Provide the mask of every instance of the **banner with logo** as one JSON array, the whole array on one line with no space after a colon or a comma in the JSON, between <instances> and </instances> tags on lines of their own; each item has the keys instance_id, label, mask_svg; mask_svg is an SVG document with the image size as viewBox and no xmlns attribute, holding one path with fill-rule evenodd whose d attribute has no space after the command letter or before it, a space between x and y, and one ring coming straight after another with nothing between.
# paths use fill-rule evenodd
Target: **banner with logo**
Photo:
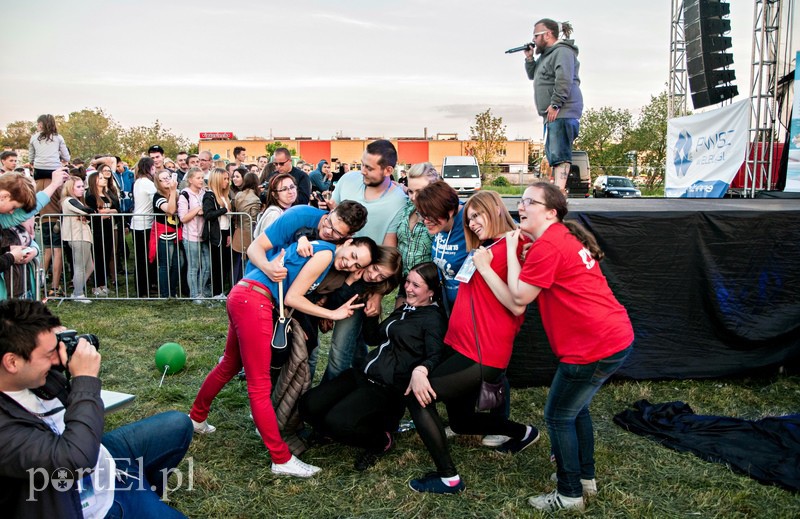
<instances>
[{"instance_id":1,"label":"banner with logo","mask_svg":"<svg viewBox=\"0 0 800 519\"><path fill-rule=\"evenodd\" d=\"M665 187L666 197L699 198L720 198L724 196L731 182L745 159L749 135L750 100L746 99L712 111L669 120L667 132L667 157Z\"/></svg>"},{"instance_id":2,"label":"banner with logo","mask_svg":"<svg viewBox=\"0 0 800 519\"><path fill-rule=\"evenodd\" d=\"M786 183L784 191L800 192L800 97L795 92L790 127L791 131L789 149L789 156L786 179ZM794 80L795 90L800 80L800 69L795 68L795 76ZM797 60L800 60L800 50L796 55Z\"/></svg>"}]
</instances>

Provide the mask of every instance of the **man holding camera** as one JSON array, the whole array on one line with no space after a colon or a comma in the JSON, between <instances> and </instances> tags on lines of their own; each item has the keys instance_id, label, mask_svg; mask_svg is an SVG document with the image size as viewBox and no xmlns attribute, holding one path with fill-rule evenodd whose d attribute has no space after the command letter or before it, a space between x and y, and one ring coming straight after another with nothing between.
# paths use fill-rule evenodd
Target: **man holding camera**
<instances>
[{"instance_id":1,"label":"man holding camera","mask_svg":"<svg viewBox=\"0 0 800 519\"><path fill-rule=\"evenodd\" d=\"M60 321L39 301L7 300L0 303L0 502L7 517L185 517L160 499L170 473L184 457L192 438L192 425L188 417L176 411L159 414L103 434L104 408L100 395L101 383L98 377L101 358L96 346L71 332L60 337L57 331L62 329ZM69 383L60 370L64 365L72 379Z\"/></svg>"},{"instance_id":2,"label":"man holding camera","mask_svg":"<svg viewBox=\"0 0 800 519\"><path fill-rule=\"evenodd\" d=\"M525 66L528 78L534 81L534 93L536 109L543 118L546 130L545 153L549 164L552 168L556 186L565 192L572 159L572 145L579 133L579 120L582 114L583 104L579 75L578 49L574 44L574 40L568 39L573 29L569 22L559 23L546 18L535 23L532 44L525 50ZM559 34L563 34L565 39L559 40ZM534 60L534 52L540 58Z\"/></svg>"}]
</instances>

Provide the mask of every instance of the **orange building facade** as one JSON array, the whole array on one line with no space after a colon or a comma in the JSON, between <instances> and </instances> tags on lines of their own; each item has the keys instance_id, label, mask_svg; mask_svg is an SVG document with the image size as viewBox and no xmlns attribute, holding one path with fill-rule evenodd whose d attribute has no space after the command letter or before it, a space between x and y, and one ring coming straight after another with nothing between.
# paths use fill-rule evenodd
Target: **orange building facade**
<instances>
[{"instance_id":1,"label":"orange building facade","mask_svg":"<svg viewBox=\"0 0 800 519\"><path fill-rule=\"evenodd\" d=\"M245 147L247 156L246 163L255 163L258 156L266 155L266 146L275 142L281 142L285 147L296 150L296 156L314 165L323 159L333 163L346 163L358 166L367 145L375 139L344 139L322 140L298 139L274 139L272 140L200 140L198 145L199 151L208 151L213 155L218 154L221 159L233 161L233 149L238 146ZM460 140L401 139L389 139L398 150L398 165L409 165L421 162L430 162L440 170L445 156L453 156L470 155L475 145L474 141ZM537 146L526 140L515 140L505 142L505 153L497 158L497 162L504 171L515 173L527 171L530 148Z\"/></svg>"}]
</instances>

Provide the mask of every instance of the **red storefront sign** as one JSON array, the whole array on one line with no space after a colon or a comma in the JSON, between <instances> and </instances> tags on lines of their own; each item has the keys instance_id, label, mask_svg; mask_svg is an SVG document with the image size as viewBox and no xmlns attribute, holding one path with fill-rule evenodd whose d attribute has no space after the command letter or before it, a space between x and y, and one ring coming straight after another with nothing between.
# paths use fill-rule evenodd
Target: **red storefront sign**
<instances>
[{"instance_id":1,"label":"red storefront sign","mask_svg":"<svg viewBox=\"0 0 800 519\"><path fill-rule=\"evenodd\" d=\"M233 132L199 132L200 139L211 139L215 140L224 139L233 139L234 136Z\"/></svg>"}]
</instances>

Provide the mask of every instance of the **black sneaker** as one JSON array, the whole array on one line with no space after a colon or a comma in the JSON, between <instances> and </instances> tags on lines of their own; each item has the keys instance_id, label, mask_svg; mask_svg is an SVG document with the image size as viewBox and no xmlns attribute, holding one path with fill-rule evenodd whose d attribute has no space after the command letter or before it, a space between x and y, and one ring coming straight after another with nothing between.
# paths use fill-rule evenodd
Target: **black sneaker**
<instances>
[{"instance_id":1,"label":"black sneaker","mask_svg":"<svg viewBox=\"0 0 800 519\"><path fill-rule=\"evenodd\" d=\"M451 494L456 494L465 490L465 484L461 479L454 485L449 485L443 482L440 476L435 473L431 473L422 478L409 481L409 487L413 490L420 493Z\"/></svg>"},{"instance_id":2,"label":"black sneaker","mask_svg":"<svg viewBox=\"0 0 800 519\"><path fill-rule=\"evenodd\" d=\"M394 440L391 434L387 432L387 443L383 451L377 452L367 449L364 450L357 455L354 464L354 469L357 471L364 471L375 465L379 459L391 451L394 446Z\"/></svg>"},{"instance_id":3,"label":"black sneaker","mask_svg":"<svg viewBox=\"0 0 800 519\"><path fill-rule=\"evenodd\" d=\"M520 452L532 444L537 442L540 438L540 434L537 428L533 426L528 426L531 428L527 435L521 439L511 439L496 448L498 452L515 454Z\"/></svg>"}]
</instances>

